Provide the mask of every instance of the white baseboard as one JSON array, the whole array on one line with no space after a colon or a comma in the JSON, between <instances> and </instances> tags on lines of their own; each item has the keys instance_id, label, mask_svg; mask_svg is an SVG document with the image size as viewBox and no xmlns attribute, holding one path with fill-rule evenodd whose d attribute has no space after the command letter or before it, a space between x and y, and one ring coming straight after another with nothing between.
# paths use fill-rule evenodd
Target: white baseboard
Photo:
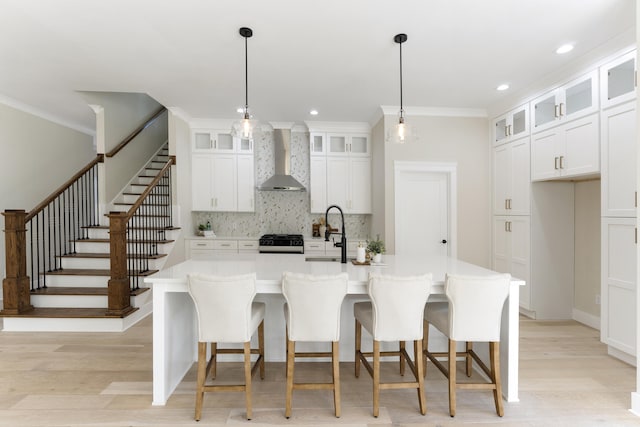
<instances>
[{"instance_id":1,"label":"white baseboard","mask_svg":"<svg viewBox=\"0 0 640 427\"><path fill-rule=\"evenodd\" d=\"M600 330L600 317L578 310L574 308L572 311L572 319L588 326L597 330Z\"/></svg>"}]
</instances>

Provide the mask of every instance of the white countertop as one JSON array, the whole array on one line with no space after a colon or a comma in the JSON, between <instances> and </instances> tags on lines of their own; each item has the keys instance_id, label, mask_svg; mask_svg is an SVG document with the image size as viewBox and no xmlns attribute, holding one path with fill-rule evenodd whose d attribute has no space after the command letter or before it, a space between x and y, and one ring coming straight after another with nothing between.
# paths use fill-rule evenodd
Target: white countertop
<instances>
[{"instance_id":1,"label":"white countertop","mask_svg":"<svg viewBox=\"0 0 640 427\"><path fill-rule=\"evenodd\" d=\"M344 272L349 273L349 294L365 294L369 272L379 272L385 274L405 276L432 273L434 282L433 293L442 293L445 273L473 275L492 275L496 272L458 260L447 257L415 257L387 255L383 256L383 265L359 266L351 263L343 264L334 261L322 262L305 261L305 254L255 254L219 254L207 260L189 260L163 270L145 279L146 283L185 285L187 274L194 273L217 275L230 275L256 272L258 293L281 293L281 278L283 271L290 271L311 274L333 274Z\"/></svg>"}]
</instances>

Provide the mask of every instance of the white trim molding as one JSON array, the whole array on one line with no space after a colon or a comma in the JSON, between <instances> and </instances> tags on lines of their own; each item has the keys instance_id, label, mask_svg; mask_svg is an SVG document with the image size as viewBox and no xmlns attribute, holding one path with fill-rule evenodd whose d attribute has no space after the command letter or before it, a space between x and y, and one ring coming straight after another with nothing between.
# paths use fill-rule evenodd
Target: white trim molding
<instances>
[{"instance_id":1,"label":"white trim molding","mask_svg":"<svg viewBox=\"0 0 640 427\"><path fill-rule=\"evenodd\" d=\"M438 107L431 107L409 106L404 108L405 116L423 116L446 117L458 117L481 118L488 118L488 113L486 109L464 108ZM392 115L393 116L397 116L400 109L400 106L394 106L382 105L380 107L384 116Z\"/></svg>"}]
</instances>

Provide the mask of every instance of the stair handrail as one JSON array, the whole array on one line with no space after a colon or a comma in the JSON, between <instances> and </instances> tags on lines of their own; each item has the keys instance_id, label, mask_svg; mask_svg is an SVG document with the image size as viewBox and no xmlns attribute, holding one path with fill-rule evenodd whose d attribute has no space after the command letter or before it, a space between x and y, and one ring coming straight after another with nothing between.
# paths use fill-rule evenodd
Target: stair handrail
<instances>
[{"instance_id":1,"label":"stair handrail","mask_svg":"<svg viewBox=\"0 0 640 427\"><path fill-rule=\"evenodd\" d=\"M82 238L86 226L95 224L98 220L98 201L97 164L104 162L104 155L99 153L96 157L41 202L28 213L23 210L6 210L2 213L5 218L5 260L6 276L3 281L3 314L21 314L33 309L30 300L30 292L46 286L46 274L58 269L60 256L75 252L75 241ZM30 234L30 240L27 240L27 230Z\"/></svg>"},{"instance_id":2,"label":"stair handrail","mask_svg":"<svg viewBox=\"0 0 640 427\"><path fill-rule=\"evenodd\" d=\"M158 173L139 196L134 204L125 212L109 212L110 263L111 268L108 289L109 296L107 314L112 315L123 316L134 310L130 305L130 295L139 288L139 275L149 271L149 261L148 256L158 255L158 245L161 240L160 235L164 241L165 231L172 227L171 166L176 164L176 157L172 154ZM167 203L165 207L154 207L152 203L147 203L152 197L165 198ZM140 212L145 205L153 213L164 213L168 215L157 215L156 219L151 215L143 216ZM168 217L167 221L155 220L162 217Z\"/></svg>"},{"instance_id":3,"label":"stair handrail","mask_svg":"<svg viewBox=\"0 0 640 427\"><path fill-rule=\"evenodd\" d=\"M151 125L166 111L168 110L163 106L155 112L151 117L140 126L134 130L131 134L121 141L119 144L106 154L106 157L110 158L113 157L127 145L139 134L145 129Z\"/></svg>"}]
</instances>

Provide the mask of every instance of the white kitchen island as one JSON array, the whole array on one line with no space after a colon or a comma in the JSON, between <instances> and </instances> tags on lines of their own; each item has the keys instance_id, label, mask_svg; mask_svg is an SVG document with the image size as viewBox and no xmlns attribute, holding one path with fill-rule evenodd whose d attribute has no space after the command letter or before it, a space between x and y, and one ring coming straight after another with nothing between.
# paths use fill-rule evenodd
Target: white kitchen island
<instances>
[{"instance_id":1,"label":"white kitchen island","mask_svg":"<svg viewBox=\"0 0 640 427\"><path fill-rule=\"evenodd\" d=\"M255 272L257 276L257 299L266 303L265 328L265 356L267 361L285 361L284 317L282 308L284 300L281 294L281 278L283 270L311 274L333 274L345 271L349 276L348 295L343 305L341 330L340 361L354 361L354 334L353 303L368 298L366 287L369 272L400 275L433 274L434 284L430 301L443 297L443 286L445 274L490 275L496 272L448 257L440 257L428 259L388 255L384 257L384 265L374 266L357 266L350 263L306 261L304 254L232 254L216 256L209 260L189 260L161 271L145 280L153 289L153 405L165 405L168 399L197 358L197 327L192 300L187 292L186 278L188 274L197 273L219 275L229 275ZM501 371L504 397L510 402L518 401L518 344L519 286L525 285L523 281L513 278L509 295L503 313L501 340ZM444 352L446 348L444 337L433 331L429 339L442 340ZM369 334L363 334L363 348L370 344L366 340Z\"/></svg>"}]
</instances>

